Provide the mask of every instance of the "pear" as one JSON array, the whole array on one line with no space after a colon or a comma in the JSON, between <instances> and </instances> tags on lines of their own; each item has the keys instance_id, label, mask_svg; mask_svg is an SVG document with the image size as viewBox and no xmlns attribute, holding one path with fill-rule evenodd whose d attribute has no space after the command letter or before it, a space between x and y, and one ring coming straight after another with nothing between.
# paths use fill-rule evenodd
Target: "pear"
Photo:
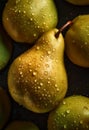
<instances>
[{"instance_id":1,"label":"pear","mask_svg":"<svg viewBox=\"0 0 89 130\"><path fill-rule=\"evenodd\" d=\"M79 66L84 67L89 67L89 24L88 19L89 21L89 16L88 14L86 15L80 15L73 19L72 22L72 23L69 28L65 35L65 50L68 57L73 63Z\"/></svg>"},{"instance_id":2,"label":"pear","mask_svg":"<svg viewBox=\"0 0 89 130\"><path fill-rule=\"evenodd\" d=\"M89 0L65 0L68 2L72 4L81 6L85 5L89 5Z\"/></svg>"},{"instance_id":3,"label":"pear","mask_svg":"<svg viewBox=\"0 0 89 130\"><path fill-rule=\"evenodd\" d=\"M9 124L5 129L6 130L39 130L39 128L33 123L29 121L24 121L16 120L14 121L13 121L10 123Z\"/></svg>"},{"instance_id":4,"label":"pear","mask_svg":"<svg viewBox=\"0 0 89 130\"><path fill-rule=\"evenodd\" d=\"M79 95L75 95L75 96L66 97L57 107L57 108L49 113L48 120L48 130L89 130L89 98L84 96Z\"/></svg>"},{"instance_id":5,"label":"pear","mask_svg":"<svg viewBox=\"0 0 89 130\"><path fill-rule=\"evenodd\" d=\"M16 58L12 63L9 70L8 75L8 85L9 91L14 100L25 107L26 108L34 112L41 113L47 112L53 109L64 97L66 93L67 89L67 76L65 67L64 62L64 39L61 33L57 36L58 29L54 28L54 29L44 33L37 41L34 46Z\"/></svg>"},{"instance_id":6,"label":"pear","mask_svg":"<svg viewBox=\"0 0 89 130\"><path fill-rule=\"evenodd\" d=\"M11 105L10 100L8 96L6 91L1 87L0 88L0 130L2 130L5 125L9 119L11 109Z\"/></svg>"},{"instance_id":7,"label":"pear","mask_svg":"<svg viewBox=\"0 0 89 130\"><path fill-rule=\"evenodd\" d=\"M8 0L3 11L2 19L3 23L5 29L11 37L11 38L17 42L22 42L26 43L33 44L33 42L39 38L43 33L55 27L56 27L58 21L58 17L57 10L55 4L53 0L39 0L39 2L36 0Z\"/></svg>"},{"instance_id":8,"label":"pear","mask_svg":"<svg viewBox=\"0 0 89 130\"><path fill-rule=\"evenodd\" d=\"M0 69L1 71L4 67L5 69L5 67L8 63L11 57L12 51L12 41L8 35L6 33L1 25L0 26Z\"/></svg>"}]
</instances>

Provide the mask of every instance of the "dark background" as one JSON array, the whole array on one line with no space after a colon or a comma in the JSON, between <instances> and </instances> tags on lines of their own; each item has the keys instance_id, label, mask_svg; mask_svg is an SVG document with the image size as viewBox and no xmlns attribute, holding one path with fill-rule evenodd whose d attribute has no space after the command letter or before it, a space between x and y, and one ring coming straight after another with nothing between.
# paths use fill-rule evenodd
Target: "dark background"
<instances>
[{"instance_id":1,"label":"dark background","mask_svg":"<svg viewBox=\"0 0 89 130\"><path fill-rule=\"evenodd\" d=\"M66 96L70 96L74 94L81 94L81 95L89 97L89 68L85 68L79 67L70 62L66 55L65 56L65 66L67 71L68 79L68 90ZM16 102L15 103L11 97L10 96L12 106L12 109L10 119L8 123L13 120L28 120L34 122L40 129L41 130L47 130L47 122L48 114L50 113L41 114L37 114L30 111L29 111L21 106L19 106ZM65 24L68 20L71 20L77 16L83 14L88 14L89 12L89 6L76 6L68 3L63 0L54 0L55 3L58 11L59 22L58 23L57 28L59 28ZM18 44L13 41L13 51L12 56L7 66L1 71L0 72L0 86L4 88L7 92L9 96L7 84L7 75L9 67L12 62L17 56L23 52L28 49L28 45L26 45ZM6 2L8 1L6 0L0 0L0 24L2 24L2 12ZM63 32L63 35L65 35L65 32Z\"/></svg>"}]
</instances>

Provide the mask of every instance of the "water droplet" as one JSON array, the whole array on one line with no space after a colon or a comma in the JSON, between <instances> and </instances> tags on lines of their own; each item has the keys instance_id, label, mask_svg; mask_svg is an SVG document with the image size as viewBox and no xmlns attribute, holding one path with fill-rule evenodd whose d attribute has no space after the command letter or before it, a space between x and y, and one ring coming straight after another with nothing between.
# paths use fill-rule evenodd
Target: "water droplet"
<instances>
[{"instance_id":1,"label":"water droplet","mask_svg":"<svg viewBox=\"0 0 89 130\"><path fill-rule=\"evenodd\" d=\"M50 84L50 81L48 81L48 84Z\"/></svg>"},{"instance_id":2,"label":"water droplet","mask_svg":"<svg viewBox=\"0 0 89 130\"><path fill-rule=\"evenodd\" d=\"M21 13L21 10L17 11L20 13Z\"/></svg>"},{"instance_id":3,"label":"water droplet","mask_svg":"<svg viewBox=\"0 0 89 130\"><path fill-rule=\"evenodd\" d=\"M63 105L67 104L65 103L67 102L63 101Z\"/></svg>"},{"instance_id":4,"label":"water droplet","mask_svg":"<svg viewBox=\"0 0 89 130\"><path fill-rule=\"evenodd\" d=\"M74 124L75 123L78 121L74 120Z\"/></svg>"},{"instance_id":5,"label":"water droplet","mask_svg":"<svg viewBox=\"0 0 89 130\"><path fill-rule=\"evenodd\" d=\"M20 75L22 75L22 71L20 71Z\"/></svg>"},{"instance_id":6,"label":"water droplet","mask_svg":"<svg viewBox=\"0 0 89 130\"><path fill-rule=\"evenodd\" d=\"M7 16L6 20L8 21L9 19Z\"/></svg>"},{"instance_id":7,"label":"water droplet","mask_svg":"<svg viewBox=\"0 0 89 130\"><path fill-rule=\"evenodd\" d=\"M64 126L64 129L68 128L67 127L66 123Z\"/></svg>"},{"instance_id":8,"label":"water droplet","mask_svg":"<svg viewBox=\"0 0 89 130\"><path fill-rule=\"evenodd\" d=\"M37 28L40 28L40 26L37 26Z\"/></svg>"},{"instance_id":9,"label":"water droplet","mask_svg":"<svg viewBox=\"0 0 89 130\"><path fill-rule=\"evenodd\" d=\"M52 96L48 94L49 99L50 97Z\"/></svg>"},{"instance_id":10,"label":"water droplet","mask_svg":"<svg viewBox=\"0 0 89 130\"><path fill-rule=\"evenodd\" d=\"M38 89L40 89L40 86L38 86Z\"/></svg>"},{"instance_id":11,"label":"water droplet","mask_svg":"<svg viewBox=\"0 0 89 130\"><path fill-rule=\"evenodd\" d=\"M85 42L85 46L86 45L89 43Z\"/></svg>"},{"instance_id":12,"label":"water droplet","mask_svg":"<svg viewBox=\"0 0 89 130\"><path fill-rule=\"evenodd\" d=\"M47 102L46 104L45 102L45 106L48 106Z\"/></svg>"},{"instance_id":13,"label":"water droplet","mask_svg":"<svg viewBox=\"0 0 89 130\"><path fill-rule=\"evenodd\" d=\"M60 89L59 88L55 89L59 92Z\"/></svg>"},{"instance_id":14,"label":"water droplet","mask_svg":"<svg viewBox=\"0 0 89 130\"><path fill-rule=\"evenodd\" d=\"M32 10L32 6L30 6L31 11Z\"/></svg>"},{"instance_id":15,"label":"water droplet","mask_svg":"<svg viewBox=\"0 0 89 130\"><path fill-rule=\"evenodd\" d=\"M49 56L51 53L51 51L50 51L47 52Z\"/></svg>"},{"instance_id":16,"label":"water droplet","mask_svg":"<svg viewBox=\"0 0 89 130\"><path fill-rule=\"evenodd\" d=\"M26 14L26 11L24 9L23 13Z\"/></svg>"},{"instance_id":17,"label":"water droplet","mask_svg":"<svg viewBox=\"0 0 89 130\"><path fill-rule=\"evenodd\" d=\"M83 120L80 120L80 124L83 124Z\"/></svg>"},{"instance_id":18,"label":"water droplet","mask_svg":"<svg viewBox=\"0 0 89 130\"><path fill-rule=\"evenodd\" d=\"M40 86L43 86L43 83L40 83Z\"/></svg>"},{"instance_id":19,"label":"water droplet","mask_svg":"<svg viewBox=\"0 0 89 130\"><path fill-rule=\"evenodd\" d=\"M33 72L33 76L36 76L37 73L35 72Z\"/></svg>"},{"instance_id":20,"label":"water droplet","mask_svg":"<svg viewBox=\"0 0 89 130\"><path fill-rule=\"evenodd\" d=\"M55 52L55 50L57 49L53 48L53 52Z\"/></svg>"},{"instance_id":21,"label":"water droplet","mask_svg":"<svg viewBox=\"0 0 89 130\"><path fill-rule=\"evenodd\" d=\"M57 88L57 84L55 84L55 88Z\"/></svg>"},{"instance_id":22,"label":"water droplet","mask_svg":"<svg viewBox=\"0 0 89 130\"><path fill-rule=\"evenodd\" d=\"M70 112L70 110L67 110L66 113L69 114Z\"/></svg>"},{"instance_id":23,"label":"water droplet","mask_svg":"<svg viewBox=\"0 0 89 130\"><path fill-rule=\"evenodd\" d=\"M32 16L34 16L34 13L32 13Z\"/></svg>"},{"instance_id":24,"label":"water droplet","mask_svg":"<svg viewBox=\"0 0 89 130\"><path fill-rule=\"evenodd\" d=\"M31 66L31 63L28 63L29 66Z\"/></svg>"},{"instance_id":25,"label":"water droplet","mask_svg":"<svg viewBox=\"0 0 89 130\"><path fill-rule=\"evenodd\" d=\"M32 72L32 69L28 70L31 72Z\"/></svg>"},{"instance_id":26,"label":"water droplet","mask_svg":"<svg viewBox=\"0 0 89 130\"><path fill-rule=\"evenodd\" d=\"M46 91L45 87L43 90Z\"/></svg>"},{"instance_id":27,"label":"water droplet","mask_svg":"<svg viewBox=\"0 0 89 130\"><path fill-rule=\"evenodd\" d=\"M55 62L58 63L58 60L56 58Z\"/></svg>"},{"instance_id":28,"label":"water droplet","mask_svg":"<svg viewBox=\"0 0 89 130\"><path fill-rule=\"evenodd\" d=\"M36 37L36 33L34 33L33 36Z\"/></svg>"},{"instance_id":29,"label":"water droplet","mask_svg":"<svg viewBox=\"0 0 89 130\"><path fill-rule=\"evenodd\" d=\"M30 18L30 21L33 21L33 18Z\"/></svg>"},{"instance_id":30,"label":"water droplet","mask_svg":"<svg viewBox=\"0 0 89 130\"><path fill-rule=\"evenodd\" d=\"M38 50L41 48L38 46L35 48Z\"/></svg>"},{"instance_id":31,"label":"water droplet","mask_svg":"<svg viewBox=\"0 0 89 130\"><path fill-rule=\"evenodd\" d=\"M42 97L44 97L44 93L42 93Z\"/></svg>"}]
</instances>

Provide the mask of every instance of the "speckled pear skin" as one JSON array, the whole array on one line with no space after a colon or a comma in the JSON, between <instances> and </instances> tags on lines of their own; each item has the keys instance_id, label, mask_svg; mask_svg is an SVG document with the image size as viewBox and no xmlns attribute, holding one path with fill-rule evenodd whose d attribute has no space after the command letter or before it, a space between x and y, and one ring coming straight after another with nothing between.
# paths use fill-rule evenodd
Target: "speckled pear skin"
<instances>
[{"instance_id":1,"label":"speckled pear skin","mask_svg":"<svg viewBox=\"0 0 89 130\"><path fill-rule=\"evenodd\" d=\"M89 24L88 19L89 21L89 16L88 14L86 15L80 15L73 19L72 23L70 27L66 33L65 36L65 50L68 57L72 62L73 63L79 66L88 68L89 66Z\"/></svg>"},{"instance_id":2,"label":"speckled pear skin","mask_svg":"<svg viewBox=\"0 0 89 130\"><path fill-rule=\"evenodd\" d=\"M56 7L53 0L39 0L39 2L36 0L8 0L5 7L3 11L3 15L2 19L3 23L5 29L12 38L14 40L17 42L23 42L31 44L36 40L45 32L55 27L56 27L58 20L58 16Z\"/></svg>"},{"instance_id":3,"label":"speckled pear skin","mask_svg":"<svg viewBox=\"0 0 89 130\"><path fill-rule=\"evenodd\" d=\"M14 121L9 124L5 129L6 130L39 130L39 128L33 123L29 121L24 121L16 120L18 121Z\"/></svg>"},{"instance_id":4,"label":"speckled pear skin","mask_svg":"<svg viewBox=\"0 0 89 130\"><path fill-rule=\"evenodd\" d=\"M56 38L55 35L56 34L58 30L57 29L53 29L43 34L33 47L15 59L12 64L9 70L8 77L8 85L9 91L15 101L22 105L26 108L30 110L38 113L42 113L47 112L53 109L60 101L65 96L67 89L67 76L64 64L64 39L61 33L60 33L59 37Z\"/></svg>"},{"instance_id":5,"label":"speckled pear skin","mask_svg":"<svg viewBox=\"0 0 89 130\"><path fill-rule=\"evenodd\" d=\"M84 6L85 5L89 5L89 0L65 0L68 2L75 5Z\"/></svg>"},{"instance_id":6,"label":"speckled pear skin","mask_svg":"<svg viewBox=\"0 0 89 130\"><path fill-rule=\"evenodd\" d=\"M12 47L13 49L12 45L12 41L8 35L6 33L1 25L0 26L0 69L1 71L4 67L5 68L9 61L11 57L12 51Z\"/></svg>"},{"instance_id":7,"label":"speckled pear skin","mask_svg":"<svg viewBox=\"0 0 89 130\"><path fill-rule=\"evenodd\" d=\"M80 130L89 130L89 98L84 96L76 95L75 96L71 96L66 98L60 103L56 109L50 112L48 119L48 130L77 130L75 129Z\"/></svg>"},{"instance_id":8,"label":"speckled pear skin","mask_svg":"<svg viewBox=\"0 0 89 130\"><path fill-rule=\"evenodd\" d=\"M9 119L10 114L11 110L11 105L10 100L5 90L1 87L0 88L0 130L2 130L5 125Z\"/></svg>"}]
</instances>

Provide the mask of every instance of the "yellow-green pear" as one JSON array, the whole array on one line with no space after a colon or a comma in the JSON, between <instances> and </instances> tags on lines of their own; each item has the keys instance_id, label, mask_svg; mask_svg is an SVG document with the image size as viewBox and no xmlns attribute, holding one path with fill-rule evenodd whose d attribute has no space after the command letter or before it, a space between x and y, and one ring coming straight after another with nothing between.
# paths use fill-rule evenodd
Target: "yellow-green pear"
<instances>
[{"instance_id":1,"label":"yellow-green pear","mask_svg":"<svg viewBox=\"0 0 89 130\"><path fill-rule=\"evenodd\" d=\"M68 2L72 4L81 6L85 5L89 5L89 0L65 0Z\"/></svg>"},{"instance_id":2,"label":"yellow-green pear","mask_svg":"<svg viewBox=\"0 0 89 130\"><path fill-rule=\"evenodd\" d=\"M49 113L48 120L48 130L89 130L89 98L84 96L78 95L73 95L75 96L70 96L63 99L63 101L55 108L57 109L55 109Z\"/></svg>"},{"instance_id":3,"label":"yellow-green pear","mask_svg":"<svg viewBox=\"0 0 89 130\"><path fill-rule=\"evenodd\" d=\"M82 67L89 67L89 24L88 19L89 21L89 16L88 14L86 15L80 15L73 19L71 24L68 30L65 35L65 47L66 45L65 49L66 53L69 58L73 63Z\"/></svg>"},{"instance_id":4,"label":"yellow-green pear","mask_svg":"<svg viewBox=\"0 0 89 130\"><path fill-rule=\"evenodd\" d=\"M33 47L22 54L15 59L11 65L8 74L8 85L9 91L14 100L25 107L26 108L30 110L38 113L42 113L47 112L53 109L64 97L66 93L67 89L67 76L65 67L64 62L64 39L61 33L58 36L57 34L58 30L57 29L53 29L43 34L37 41Z\"/></svg>"},{"instance_id":5,"label":"yellow-green pear","mask_svg":"<svg viewBox=\"0 0 89 130\"><path fill-rule=\"evenodd\" d=\"M2 26L0 24L0 69L1 71L4 67L5 68L9 61L11 57L12 51L12 42L11 38L7 35Z\"/></svg>"},{"instance_id":6,"label":"yellow-green pear","mask_svg":"<svg viewBox=\"0 0 89 130\"><path fill-rule=\"evenodd\" d=\"M24 121L16 120L9 123L9 125L4 129L7 130L39 130L39 128L33 123L29 121Z\"/></svg>"},{"instance_id":7,"label":"yellow-green pear","mask_svg":"<svg viewBox=\"0 0 89 130\"><path fill-rule=\"evenodd\" d=\"M55 27L56 27L58 21L58 17L57 10L55 4L53 0L38 0L40 1L34 0L8 0L3 11L2 19L3 23L5 29L11 37L11 38L17 42L23 42L31 44L36 40L45 32Z\"/></svg>"}]
</instances>

